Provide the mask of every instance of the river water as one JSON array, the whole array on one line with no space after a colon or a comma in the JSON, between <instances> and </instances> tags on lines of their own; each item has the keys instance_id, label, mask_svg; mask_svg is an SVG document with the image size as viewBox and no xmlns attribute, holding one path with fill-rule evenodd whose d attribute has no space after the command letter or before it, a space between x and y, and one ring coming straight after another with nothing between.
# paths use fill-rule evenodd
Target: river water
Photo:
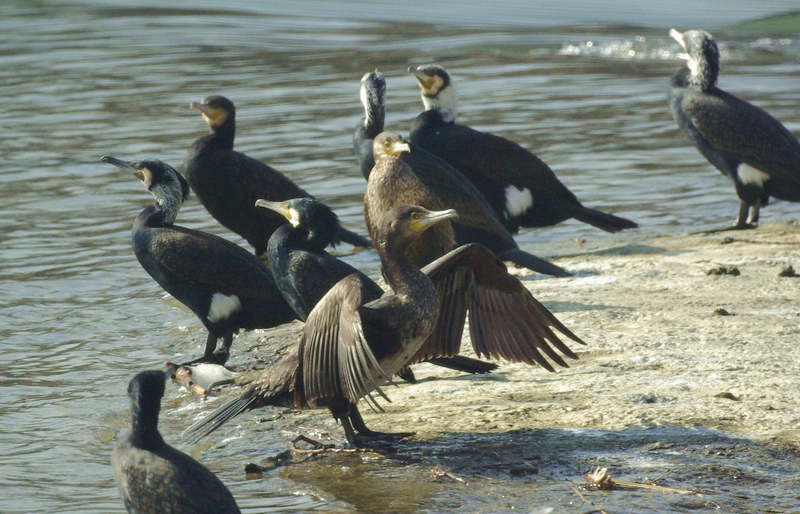
<instances>
[{"instance_id":1,"label":"river water","mask_svg":"<svg viewBox=\"0 0 800 514\"><path fill-rule=\"evenodd\" d=\"M716 35L723 49L722 87L763 107L800 134L800 37L769 32L786 17L757 30L732 25L800 8L796 0L712 2L562 1L433 2L279 1L234 0L228 3L179 1L164 9L159 2L75 2L7 0L0 4L3 144L0 148L0 260L3 264L0 282L0 512L121 512L108 461L115 435L129 423L126 383L139 370L198 353L205 336L197 319L162 292L138 265L129 245L131 219L152 200L139 182L98 160L105 153L129 160L155 156L180 167L190 142L207 132L202 118L187 105L209 94L225 94L239 109L236 148L266 161L333 206L347 226L364 233L361 199L365 185L352 156L351 131L362 114L358 93L360 76L379 67L388 79L388 127L404 132L421 108L416 81L404 72L409 64L437 61L450 69L459 90L462 122L511 138L537 152L587 205L637 220L642 230L611 236L576 222L519 234L520 246L545 257L577 252L574 238L586 238L587 249L624 244L638 238L718 226L732 221L738 204L732 186L683 140L669 114L664 96L668 77L680 66L678 46L667 35L668 28L706 28ZM248 512L356 508L319 483L326 470L269 474L264 480L242 480L242 462L263 450L264 455L286 449L286 439L261 429L256 437L217 445L197 456L222 477ZM197 401L169 384L160 426L170 442L191 421ZM180 212L179 223L241 241L220 227L194 199ZM797 205L779 202L762 212L763 222L797 219ZM373 274L379 264L373 251L346 257ZM447 508L469 510L467 499L450 496ZM234 355L247 349L247 334L234 344Z\"/></svg>"}]
</instances>

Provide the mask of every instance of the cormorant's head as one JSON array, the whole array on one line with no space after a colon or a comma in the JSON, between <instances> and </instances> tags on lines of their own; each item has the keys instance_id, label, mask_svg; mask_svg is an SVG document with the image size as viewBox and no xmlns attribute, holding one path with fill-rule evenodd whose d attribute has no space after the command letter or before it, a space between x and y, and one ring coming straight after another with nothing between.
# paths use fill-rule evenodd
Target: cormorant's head
<instances>
[{"instance_id":1,"label":"cormorant's head","mask_svg":"<svg viewBox=\"0 0 800 514\"><path fill-rule=\"evenodd\" d=\"M167 376L166 372L155 370L147 370L139 373L129 382L128 389L128 394L131 400L132 410L135 412L143 412L157 415L160 409L160 405L165 389L165 383Z\"/></svg>"},{"instance_id":2,"label":"cormorant's head","mask_svg":"<svg viewBox=\"0 0 800 514\"><path fill-rule=\"evenodd\" d=\"M394 157L399 157L402 152L411 152L411 148L401 135L395 132L386 131L381 133L373 139L373 155L376 162L381 158L389 156Z\"/></svg>"},{"instance_id":3,"label":"cormorant's head","mask_svg":"<svg viewBox=\"0 0 800 514\"><path fill-rule=\"evenodd\" d=\"M364 75L361 80L360 91L360 98L365 110L365 125L369 125L375 123L383 123L385 117L386 97L386 82L384 76L377 70L369 72Z\"/></svg>"},{"instance_id":4,"label":"cormorant's head","mask_svg":"<svg viewBox=\"0 0 800 514\"><path fill-rule=\"evenodd\" d=\"M338 225L339 221L338 216L326 205L318 200L308 197L302 197L279 202L274 202L262 199L257 200L255 206L266 208L276 212L285 217L293 227L299 227L306 228L314 225L324 223L332 223Z\"/></svg>"},{"instance_id":5,"label":"cormorant's head","mask_svg":"<svg viewBox=\"0 0 800 514\"><path fill-rule=\"evenodd\" d=\"M429 64L420 66L409 66L408 73L412 74L418 81L421 92L423 103L426 110L435 110L439 111L445 121L450 122L454 121L457 114L458 103L456 93L449 74L443 67L436 65Z\"/></svg>"},{"instance_id":6,"label":"cormorant's head","mask_svg":"<svg viewBox=\"0 0 800 514\"><path fill-rule=\"evenodd\" d=\"M201 102L192 102L189 107L200 111L204 119L211 129L214 130L224 125L226 121L235 119L235 108L233 102L224 96L215 95L204 98Z\"/></svg>"},{"instance_id":7,"label":"cormorant's head","mask_svg":"<svg viewBox=\"0 0 800 514\"><path fill-rule=\"evenodd\" d=\"M161 206L177 215L177 208L190 196L190 186L184 177L176 170L168 164L160 160L150 159L128 162L109 156L103 156L100 161L108 163L127 170L131 170L134 174L154 196L156 200Z\"/></svg>"},{"instance_id":8,"label":"cormorant's head","mask_svg":"<svg viewBox=\"0 0 800 514\"><path fill-rule=\"evenodd\" d=\"M669 35L679 43L686 52L687 66L690 72L689 83L696 86L705 91L716 85L720 66L720 53L716 42L709 33L701 30L689 30L683 33L671 28Z\"/></svg>"},{"instance_id":9,"label":"cormorant's head","mask_svg":"<svg viewBox=\"0 0 800 514\"><path fill-rule=\"evenodd\" d=\"M379 235L379 245L383 247L392 246L396 249L402 250L422 233L433 225L446 220L459 217L455 209L450 209L439 211L431 211L421 206L409 205L403 205L394 208L387 212L383 219Z\"/></svg>"}]
</instances>

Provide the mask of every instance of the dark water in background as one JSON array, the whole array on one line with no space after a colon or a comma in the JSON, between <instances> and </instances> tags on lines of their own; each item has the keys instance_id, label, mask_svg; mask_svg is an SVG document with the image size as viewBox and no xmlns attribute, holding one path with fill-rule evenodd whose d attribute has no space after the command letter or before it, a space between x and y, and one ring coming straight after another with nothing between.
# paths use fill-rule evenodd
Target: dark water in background
<instances>
[{"instance_id":1,"label":"dark water in background","mask_svg":"<svg viewBox=\"0 0 800 514\"><path fill-rule=\"evenodd\" d=\"M137 370L161 366L165 360L198 352L205 335L195 318L162 293L137 264L128 243L130 222L151 199L139 182L98 160L104 153L131 159L157 157L179 166L190 143L207 131L204 122L187 104L214 92L230 97L239 107L237 148L272 164L335 208L347 226L363 231L361 197L365 185L352 157L351 130L362 114L357 92L361 74L377 67L388 76L388 127L404 132L421 108L416 82L404 71L410 63L441 62L453 73L461 100L461 122L511 138L537 152L587 205L637 220L643 229L614 237L575 222L519 235L520 246L546 257L578 251L572 238L587 238L587 249L622 244L649 236L721 225L733 220L738 202L730 184L682 139L668 113L665 98L666 80L680 66L678 45L667 36L668 27L711 29L723 46L723 88L763 107L800 134L800 28L788 37L725 28L734 23L800 8L798 1L730 1L721 9L706 1L642 2L416 2L402 6L383 2L266 2L238 0L219 10L217 2L176 2L167 10L157 2L60 2L7 0L0 5L1 124L4 136L0 152L0 335L0 512L105 512L122 510L107 462L116 432L128 423L126 383ZM262 430L203 452L202 459L228 483L242 505L256 511L308 510L338 499L315 481L277 473L262 481L241 481L241 463L251 456L284 450L287 441ZM198 405L170 385L166 397L161 429L173 442ZM179 223L230 237L193 199L181 212ZM763 211L763 222L796 220L798 206L780 202ZM347 258L374 273L378 262L373 251ZM470 505L466 495L451 505Z\"/></svg>"}]
</instances>

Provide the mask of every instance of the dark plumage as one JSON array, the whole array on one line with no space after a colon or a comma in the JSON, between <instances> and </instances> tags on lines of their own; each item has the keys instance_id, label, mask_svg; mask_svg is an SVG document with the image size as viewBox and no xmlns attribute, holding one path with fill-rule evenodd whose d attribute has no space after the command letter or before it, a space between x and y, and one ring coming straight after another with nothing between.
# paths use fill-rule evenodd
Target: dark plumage
<instances>
[{"instance_id":1,"label":"dark plumage","mask_svg":"<svg viewBox=\"0 0 800 514\"><path fill-rule=\"evenodd\" d=\"M147 160L128 162L106 156L103 161L134 172L156 199L155 203L141 212L132 226L132 245L137 258L142 266L162 288L193 311L209 331L203 359L223 363L227 360L234 333L241 329L270 328L298 318L280 294L269 271L258 258L236 244L214 235L178 226L173 224L182 203L189 194L189 186L180 174L169 165L159 160ZM216 342L223 338L223 348L215 354Z\"/></svg>"},{"instance_id":2,"label":"dark plumage","mask_svg":"<svg viewBox=\"0 0 800 514\"><path fill-rule=\"evenodd\" d=\"M112 454L111 462L116 482L126 508L130 513L153 514L219 514L240 512L232 495L223 483L209 470L191 457L165 443L158 429L160 403L164 393L167 376L163 371L142 371L129 382L128 391L131 401L131 431L118 440Z\"/></svg>"},{"instance_id":3,"label":"dark plumage","mask_svg":"<svg viewBox=\"0 0 800 514\"><path fill-rule=\"evenodd\" d=\"M220 96L210 96L199 102L191 102L191 107L200 111L212 132L196 140L189 151L185 171L185 176L192 189L210 214L224 226L245 238L259 256L266 250L270 236L277 228L285 223L285 219L273 212L255 207L255 201L261 198L276 201L311 196L278 171L259 161L233 149L236 125L234 104L227 98ZM341 240L356 246L369 246L369 241L364 237L342 228L337 235Z\"/></svg>"},{"instance_id":4,"label":"dark plumage","mask_svg":"<svg viewBox=\"0 0 800 514\"><path fill-rule=\"evenodd\" d=\"M400 206L387 213L374 244L381 258L387 281L392 289L376 300L365 302L365 284L358 274L349 275L331 288L309 314L299 348L282 361L262 372L240 397L226 404L187 430L192 439L203 437L245 410L266 405L287 405L329 408L335 418L341 420L349 443L355 447L361 444L357 435L368 437L376 435L366 427L357 409L358 400L375 392L385 397L379 385L404 366L439 356L458 355L467 311L470 315L470 331L473 348L480 355L539 364L552 371L548 358L563 366L567 365L550 345L572 358L577 357L556 335L550 326L577 342L583 343L535 299L519 280L508 274L502 262L484 247L474 244L462 246L420 270L405 257L405 247L430 225L455 216L454 210L433 212L417 206Z\"/></svg>"},{"instance_id":5,"label":"dark plumage","mask_svg":"<svg viewBox=\"0 0 800 514\"><path fill-rule=\"evenodd\" d=\"M542 160L518 144L496 135L481 132L455 122L457 111L456 93L449 75L445 69L436 65L409 67L409 72L417 78L422 92L422 99L426 110L412 122L410 141L448 162L470 180L484 196L500 220L511 233L516 233L520 227L541 227L555 225L571 217L609 232L638 227L634 222L585 207Z\"/></svg>"},{"instance_id":6,"label":"dark plumage","mask_svg":"<svg viewBox=\"0 0 800 514\"><path fill-rule=\"evenodd\" d=\"M354 267L326 252L325 248L334 236L339 225L338 218L332 210L317 200L306 197L281 202L257 201L257 206L273 210L288 219L290 223L279 228L270 239L267 254L269 265L276 278L276 283L284 297L302 320L306 320L312 309L319 301L337 282L351 274L357 274L363 285L363 301L368 302L379 298L385 293L379 285ZM432 363L448 368L471 373L488 373L498 365L460 356L455 357L432 359ZM412 370L408 367L399 374L403 379L415 382Z\"/></svg>"},{"instance_id":7,"label":"dark plumage","mask_svg":"<svg viewBox=\"0 0 800 514\"><path fill-rule=\"evenodd\" d=\"M732 229L748 229L757 226L760 208L767 205L770 197L796 202L800 200L800 141L778 121L763 110L716 87L720 64L719 50L715 41L706 31L692 30L681 33L672 28L670 35L680 43L688 55L688 63L671 78L668 96L670 109L682 132L715 167L733 181L740 200L740 206L736 222Z\"/></svg>"},{"instance_id":8,"label":"dark plumage","mask_svg":"<svg viewBox=\"0 0 800 514\"><path fill-rule=\"evenodd\" d=\"M442 202L425 187L414 174L410 167L400 159L401 154L410 152L409 146L398 134L391 132L383 132L373 140L373 152L375 165L370 173L364 197L364 211L368 232L373 241L378 240L378 234L385 215L394 207L402 205L419 205L431 210L444 210ZM409 244L406 250L406 256L414 266L420 268L452 250L455 243L453 227L449 221L443 221L426 231Z\"/></svg>"}]
</instances>

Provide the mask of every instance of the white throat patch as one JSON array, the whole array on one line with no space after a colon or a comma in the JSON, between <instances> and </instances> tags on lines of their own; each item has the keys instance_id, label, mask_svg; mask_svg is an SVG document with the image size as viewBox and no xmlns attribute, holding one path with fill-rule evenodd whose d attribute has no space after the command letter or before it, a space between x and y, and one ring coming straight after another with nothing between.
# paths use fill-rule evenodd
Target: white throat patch
<instances>
[{"instance_id":1,"label":"white throat patch","mask_svg":"<svg viewBox=\"0 0 800 514\"><path fill-rule=\"evenodd\" d=\"M458 100L455 90L451 85L437 92L439 93L434 97L422 95L422 98L425 110L438 110L442 117L443 121L449 123L455 121L458 109Z\"/></svg>"},{"instance_id":2,"label":"white throat patch","mask_svg":"<svg viewBox=\"0 0 800 514\"><path fill-rule=\"evenodd\" d=\"M519 190L515 185L510 185L505 188L506 208L506 218L516 217L522 214L533 206L534 201L530 190L526 188Z\"/></svg>"},{"instance_id":3,"label":"white throat patch","mask_svg":"<svg viewBox=\"0 0 800 514\"><path fill-rule=\"evenodd\" d=\"M225 319L241 309L242 305L239 299L236 295L226 296L221 293L214 293L212 297L208 315L209 321L216 323Z\"/></svg>"},{"instance_id":4,"label":"white throat patch","mask_svg":"<svg viewBox=\"0 0 800 514\"><path fill-rule=\"evenodd\" d=\"M295 209L290 207L289 212L290 216L288 219L290 223L293 227L298 227L300 223L300 213Z\"/></svg>"}]
</instances>

